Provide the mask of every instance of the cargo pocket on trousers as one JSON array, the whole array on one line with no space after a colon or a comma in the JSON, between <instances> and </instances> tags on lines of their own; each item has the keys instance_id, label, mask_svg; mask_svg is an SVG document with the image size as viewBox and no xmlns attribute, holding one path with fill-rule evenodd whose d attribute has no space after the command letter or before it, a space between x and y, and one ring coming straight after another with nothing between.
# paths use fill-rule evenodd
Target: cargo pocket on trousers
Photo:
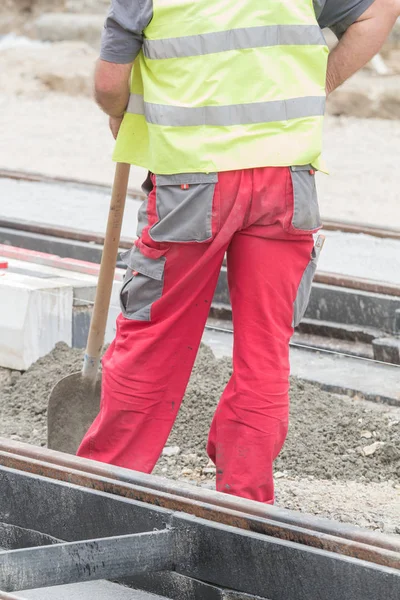
<instances>
[{"instance_id":1,"label":"cargo pocket on trousers","mask_svg":"<svg viewBox=\"0 0 400 600\"><path fill-rule=\"evenodd\" d=\"M137 247L134 248L122 254L121 259L127 266L127 271L124 278L120 294L120 302L122 314L129 319L143 321L151 321L151 310L154 302L161 298L164 284L164 270L166 258L163 257L155 259L149 258L141 254Z\"/></svg>"},{"instance_id":2,"label":"cargo pocket on trousers","mask_svg":"<svg viewBox=\"0 0 400 600\"><path fill-rule=\"evenodd\" d=\"M293 213L290 228L290 233L308 233L315 232L322 226L318 203L317 192L315 178L315 171L311 165L298 166L290 167L290 173L293 190Z\"/></svg>"},{"instance_id":3,"label":"cargo pocket on trousers","mask_svg":"<svg viewBox=\"0 0 400 600\"><path fill-rule=\"evenodd\" d=\"M321 235L316 240L311 253L311 258L304 272L299 285L295 301L294 303L292 327L296 327L299 325L305 314L308 306L311 294L313 281L317 267L319 256L325 240L325 237Z\"/></svg>"},{"instance_id":4,"label":"cargo pocket on trousers","mask_svg":"<svg viewBox=\"0 0 400 600\"><path fill-rule=\"evenodd\" d=\"M157 242L205 242L212 239L213 233L213 209L215 190L218 179L217 173L190 173L192 174L155 175L156 199L156 209L158 220L149 231L150 237Z\"/></svg>"},{"instance_id":5,"label":"cargo pocket on trousers","mask_svg":"<svg viewBox=\"0 0 400 600\"><path fill-rule=\"evenodd\" d=\"M146 179L141 186L143 191L146 196L146 199L142 201L138 211L137 218L137 229L136 233L138 238L141 237L144 229L148 224L148 195L152 192L153 188L153 184L150 171L148 173Z\"/></svg>"}]
</instances>

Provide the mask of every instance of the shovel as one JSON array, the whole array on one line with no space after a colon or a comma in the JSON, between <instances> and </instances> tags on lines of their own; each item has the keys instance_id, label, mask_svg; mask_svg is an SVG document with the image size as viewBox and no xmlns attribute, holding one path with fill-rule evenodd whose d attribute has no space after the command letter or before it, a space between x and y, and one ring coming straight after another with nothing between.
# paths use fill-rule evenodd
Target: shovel
<instances>
[{"instance_id":1,"label":"shovel","mask_svg":"<svg viewBox=\"0 0 400 600\"><path fill-rule=\"evenodd\" d=\"M130 164L117 163L107 226L95 300L83 365L81 372L75 373L64 378L57 383L51 393L48 406L48 448L68 453L75 454L87 430L99 412L101 385L101 377L99 373L100 357L103 346L117 258L129 177Z\"/></svg>"}]
</instances>

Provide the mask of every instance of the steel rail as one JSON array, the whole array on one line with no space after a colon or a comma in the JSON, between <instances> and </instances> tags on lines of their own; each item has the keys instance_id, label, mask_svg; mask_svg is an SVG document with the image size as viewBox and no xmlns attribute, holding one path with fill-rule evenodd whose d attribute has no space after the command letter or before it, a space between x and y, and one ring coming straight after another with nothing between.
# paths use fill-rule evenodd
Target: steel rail
<instances>
[{"instance_id":1,"label":"steel rail","mask_svg":"<svg viewBox=\"0 0 400 600\"><path fill-rule=\"evenodd\" d=\"M91 188L94 190L101 190L111 193L111 186L105 184L74 178L68 178L60 176L50 176L34 172L27 172L16 170L11 170L0 168L0 179L10 179L35 183L41 183L58 184L71 185ZM136 188L130 188L128 191L128 195L137 199L142 200L146 198L146 195L140 190Z\"/></svg>"},{"instance_id":2,"label":"steel rail","mask_svg":"<svg viewBox=\"0 0 400 600\"><path fill-rule=\"evenodd\" d=\"M13 219L5 218L0 216L0 227L36 234L54 237L63 239L88 243L95 243L100 245L104 245L104 235L94 232L90 232L74 228L50 225L51 224L37 223L20 219ZM120 241L120 248L129 249L133 246L133 238L131 239L122 237Z\"/></svg>"},{"instance_id":3,"label":"steel rail","mask_svg":"<svg viewBox=\"0 0 400 600\"><path fill-rule=\"evenodd\" d=\"M400 230L383 227L375 227L367 224L357 223L327 219L323 219L323 229L330 231L340 231L346 233L364 234L373 236L374 237L395 239L400 241Z\"/></svg>"},{"instance_id":4,"label":"steel rail","mask_svg":"<svg viewBox=\"0 0 400 600\"><path fill-rule=\"evenodd\" d=\"M212 521L246 530L361 559L377 564L400 569L400 538L363 530L357 527L340 523L255 502L136 472L126 469L75 457L46 449L0 438L0 465L35 475L66 482L80 486L132 499L174 511L183 512Z\"/></svg>"},{"instance_id":5,"label":"steel rail","mask_svg":"<svg viewBox=\"0 0 400 600\"><path fill-rule=\"evenodd\" d=\"M104 242L104 235L94 232L90 232L78 229L39 223L35 223L21 219L16 219L4 218L0 216L0 227L34 234L54 237L58 238L86 243L95 243L102 246ZM363 278L322 271L318 271L314 278L314 282L332 286L341 287L367 292L400 297L400 285ZM133 238L122 237L120 243L120 249L130 249L133 244Z\"/></svg>"}]
</instances>

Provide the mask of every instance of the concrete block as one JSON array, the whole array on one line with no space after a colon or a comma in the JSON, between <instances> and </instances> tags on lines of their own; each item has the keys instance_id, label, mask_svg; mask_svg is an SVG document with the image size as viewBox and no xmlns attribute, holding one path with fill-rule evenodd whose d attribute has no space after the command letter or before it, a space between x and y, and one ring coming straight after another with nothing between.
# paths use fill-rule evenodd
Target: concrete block
<instances>
[{"instance_id":1,"label":"concrete block","mask_svg":"<svg viewBox=\"0 0 400 600\"><path fill-rule=\"evenodd\" d=\"M395 311L395 330L396 334L400 335L400 308Z\"/></svg>"},{"instance_id":2,"label":"concrete block","mask_svg":"<svg viewBox=\"0 0 400 600\"><path fill-rule=\"evenodd\" d=\"M95 298L99 265L48 255L29 252L25 250L16 255L22 260L7 257L8 268L0 279L0 283L7 283L7 288L0 289L0 302L5 308L0 318L0 349L3 341L3 349L0 353L0 366L24 370L35 360L52 349L55 343L62 340L74 347L82 348L86 346L93 306ZM46 296L45 289L49 291L49 299L57 295L61 298L59 289L68 295L68 307L64 306L62 315L59 310L59 319L65 324L57 332L50 321L47 322L44 315L42 327L46 334L41 342L40 349L49 334L54 343L44 352L28 352L25 359L12 363L3 356L10 354L13 343L17 342L14 334L7 335L5 330L10 328L10 317L13 324L11 329L15 330L15 318L12 314L11 305L14 305L13 298L18 295L10 284L11 279L19 290L23 288L22 296L27 298L22 311L26 314L33 299L32 285L42 297L40 307L44 310L43 300ZM116 269L104 342L108 345L114 339L116 330L116 318L120 312L119 297L124 271ZM32 327L31 322L20 318L16 327L20 330L21 338L17 343L29 350L26 341L22 343ZM7 254L7 247L2 247L1 250ZM35 323L36 316L31 314L31 319ZM16 249L10 248L11 257ZM35 258L39 262L32 262Z\"/></svg>"},{"instance_id":3,"label":"concrete block","mask_svg":"<svg viewBox=\"0 0 400 600\"><path fill-rule=\"evenodd\" d=\"M32 277L18 273L6 272L0 277L0 366L18 370L26 370L32 363L52 350L56 342L63 341L70 345L72 341L72 316L73 290L71 286L61 280Z\"/></svg>"},{"instance_id":4,"label":"concrete block","mask_svg":"<svg viewBox=\"0 0 400 600\"><path fill-rule=\"evenodd\" d=\"M389 338L379 338L375 339L372 343L374 355L374 359L384 362L393 364L400 365L400 338L387 337Z\"/></svg>"},{"instance_id":5,"label":"concrete block","mask_svg":"<svg viewBox=\"0 0 400 600\"><path fill-rule=\"evenodd\" d=\"M96 283L90 288L74 288L74 304L72 320L72 347L85 348L89 331L92 312L96 289ZM105 335L105 344L111 343L115 337L116 329L116 320L121 310L120 307L119 298L122 282L118 281L114 281Z\"/></svg>"},{"instance_id":6,"label":"concrete block","mask_svg":"<svg viewBox=\"0 0 400 600\"><path fill-rule=\"evenodd\" d=\"M362 327L375 328L386 333L395 333L395 311L400 308L400 297L385 295L381 294L325 285L325 284L314 283L309 304L305 316L307 318L346 324L355 325Z\"/></svg>"},{"instance_id":7,"label":"concrete block","mask_svg":"<svg viewBox=\"0 0 400 600\"><path fill-rule=\"evenodd\" d=\"M84 348L86 347L91 318L92 312L92 307L86 307L81 306L77 307L74 307L73 311L72 330L72 346L75 348Z\"/></svg>"}]
</instances>

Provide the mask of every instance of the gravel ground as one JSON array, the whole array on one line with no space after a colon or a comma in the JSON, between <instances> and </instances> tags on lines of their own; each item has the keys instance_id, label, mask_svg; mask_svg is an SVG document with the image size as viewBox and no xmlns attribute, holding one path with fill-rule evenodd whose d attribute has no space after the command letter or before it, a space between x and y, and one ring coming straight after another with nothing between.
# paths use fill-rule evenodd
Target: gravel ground
<instances>
[{"instance_id":1,"label":"gravel ground","mask_svg":"<svg viewBox=\"0 0 400 600\"><path fill-rule=\"evenodd\" d=\"M291 389L291 428L285 448L276 462L277 500L280 506L335 518L386 531L400 531L400 411L357 401L323 392L318 387L293 379ZM200 351L182 408L163 455L154 473L208 487L214 487L215 470L206 457L205 447L209 425L219 397L231 373L231 365L228 359L216 360L209 348L203 346ZM54 383L67 374L80 369L83 352L60 343L53 352L36 363L25 373L1 371L0 376L0 435L44 446L46 439L46 417L47 401Z\"/></svg>"}]
</instances>

